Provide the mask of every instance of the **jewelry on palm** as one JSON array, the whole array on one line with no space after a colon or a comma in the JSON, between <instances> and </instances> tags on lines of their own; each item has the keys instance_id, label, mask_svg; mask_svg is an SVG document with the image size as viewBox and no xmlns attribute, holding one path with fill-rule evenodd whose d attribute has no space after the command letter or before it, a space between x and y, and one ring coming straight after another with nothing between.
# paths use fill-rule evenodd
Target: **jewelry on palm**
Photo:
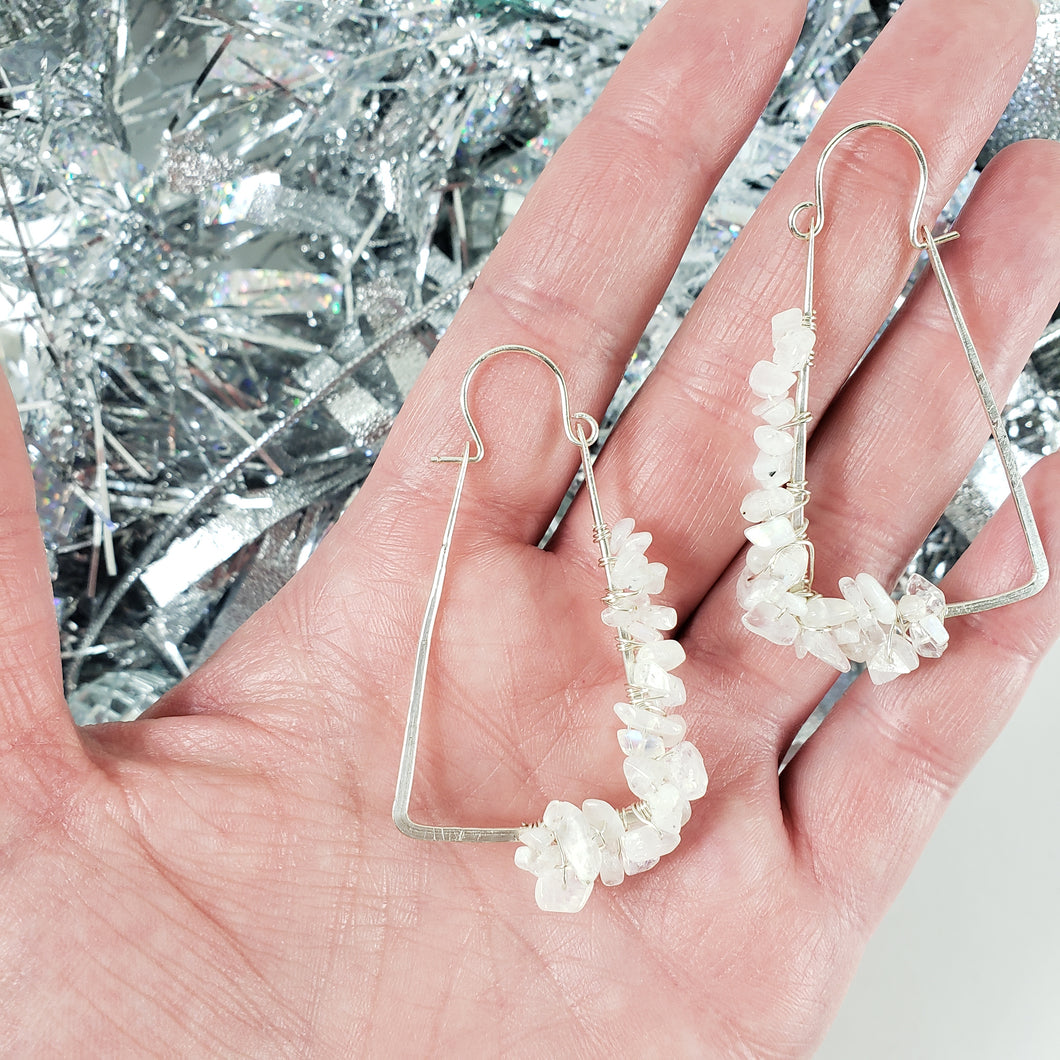
<instances>
[{"instance_id":1,"label":"jewelry on palm","mask_svg":"<svg viewBox=\"0 0 1060 1060\"><path fill-rule=\"evenodd\" d=\"M690 801L704 796L708 778L699 751L684 739L686 722L671 711L685 702L684 683L671 672L685 659L679 642L663 639L660 631L676 626L677 612L650 600L663 589L666 566L649 562L644 554L652 535L634 531L633 519L621 519L611 529L604 523L589 450L600 434L597 422L585 412L571 413L565 380L556 364L542 352L511 344L486 351L465 372L461 393L461 408L471 435L461 456L433 457L434 461L461 464L420 635L393 812L394 822L404 834L417 839L456 842L519 842L515 864L537 876L535 892L538 905L546 911L575 912L583 907L597 878L606 885L619 885L625 876L646 871L678 846L681 826L690 818ZM548 803L540 823L511 828L487 828L420 824L410 820L409 809L423 696L433 632L461 495L469 464L480 462L485 450L468 408L468 393L473 374L485 360L504 353L524 353L547 365L558 381L565 436L579 449L605 583L603 622L615 630L625 673L628 698L613 708L625 727L617 732L627 784L638 800L620 810L599 799L586 799L580 807L558 799Z\"/></svg>"},{"instance_id":2,"label":"jewelry on palm","mask_svg":"<svg viewBox=\"0 0 1060 1060\"><path fill-rule=\"evenodd\" d=\"M749 386L759 399L752 410L765 421L753 433L759 451L752 470L760 486L745 497L740 511L751 524L745 532L751 544L737 590L745 627L775 644L793 645L800 658L810 653L845 673L853 662L864 663L873 682L882 684L917 668L920 658L939 658L949 642L944 620L1006 605L1036 594L1048 581L1048 564L1005 428L937 248L958 235L952 230L936 238L919 220L927 189L927 162L919 143L905 130L891 122L867 119L844 128L825 147L815 173L815 201L796 204L787 221L792 234L808 243L804 307L785 310L772 318L773 358L753 365ZM908 580L905 593L896 602L876 578L866 572L839 580L840 597L824 597L814 590L814 547L809 538L805 509L810 496L805 476L809 377L816 341L813 284L815 239L824 227L823 170L829 156L845 136L872 127L896 133L914 149L919 167L919 186L909 227L912 246L926 251L974 376L1030 552L1035 574L1027 584L1009 591L965 602L947 603L941 590L917 573ZM806 232L798 228L799 216L808 209L815 212Z\"/></svg>"}]
</instances>

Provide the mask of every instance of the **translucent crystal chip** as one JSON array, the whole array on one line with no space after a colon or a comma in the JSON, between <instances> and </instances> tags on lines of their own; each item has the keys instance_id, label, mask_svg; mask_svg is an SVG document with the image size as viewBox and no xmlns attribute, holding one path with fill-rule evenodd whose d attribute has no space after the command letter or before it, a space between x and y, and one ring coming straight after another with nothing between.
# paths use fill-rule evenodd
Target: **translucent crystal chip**
<instances>
[{"instance_id":1,"label":"translucent crystal chip","mask_svg":"<svg viewBox=\"0 0 1060 1060\"><path fill-rule=\"evenodd\" d=\"M754 524L746 528L744 532L746 537L752 544L776 550L793 543L797 540L797 535L788 516L779 515L762 523Z\"/></svg>"},{"instance_id":2,"label":"translucent crystal chip","mask_svg":"<svg viewBox=\"0 0 1060 1060\"><path fill-rule=\"evenodd\" d=\"M761 398L783 398L795 383L796 377L794 373L786 371L771 361L762 360L755 363L750 373L749 380L752 391Z\"/></svg>"},{"instance_id":3,"label":"translucent crystal chip","mask_svg":"<svg viewBox=\"0 0 1060 1060\"><path fill-rule=\"evenodd\" d=\"M781 456L791 452L794 448L794 437L788 432L769 425L763 425L756 428L753 433L754 442L758 446L759 450L770 455Z\"/></svg>"},{"instance_id":4,"label":"translucent crystal chip","mask_svg":"<svg viewBox=\"0 0 1060 1060\"><path fill-rule=\"evenodd\" d=\"M782 337L803 327L804 318L802 310L797 308L790 308L774 315L771 319L771 336L774 344Z\"/></svg>"},{"instance_id":5,"label":"translucent crystal chip","mask_svg":"<svg viewBox=\"0 0 1060 1060\"><path fill-rule=\"evenodd\" d=\"M572 872L561 869L539 876L535 889L535 897L538 905L543 911L554 912L575 913L583 908L593 888L593 883L584 881Z\"/></svg>"},{"instance_id":6,"label":"translucent crystal chip","mask_svg":"<svg viewBox=\"0 0 1060 1060\"><path fill-rule=\"evenodd\" d=\"M776 516L788 513L795 507L795 497L788 489L777 487L769 487L752 491L746 495L741 503L741 515L749 522L761 522Z\"/></svg>"},{"instance_id":7,"label":"translucent crystal chip","mask_svg":"<svg viewBox=\"0 0 1060 1060\"><path fill-rule=\"evenodd\" d=\"M700 751L692 744L686 741L680 743L667 753L662 760L666 768L666 779L677 788L685 798L692 800L700 798L706 793L708 779L706 770Z\"/></svg>"},{"instance_id":8,"label":"translucent crystal chip","mask_svg":"<svg viewBox=\"0 0 1060 1060\"><path fill-rule=\"evenodd\" d=\"M627 876L646 871L656 865L661 857L673 851L681 841L678 833L665 833L650 825L639 825L628 830L622 837L621 844L623 866Z\"/></svg>"}]
</instances>

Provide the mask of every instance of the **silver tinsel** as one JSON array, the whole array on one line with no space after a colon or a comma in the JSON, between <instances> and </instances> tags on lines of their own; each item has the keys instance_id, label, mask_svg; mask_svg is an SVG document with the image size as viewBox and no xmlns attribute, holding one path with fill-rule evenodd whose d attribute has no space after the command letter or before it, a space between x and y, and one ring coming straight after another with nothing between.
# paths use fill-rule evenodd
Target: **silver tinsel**
<instances>
[{"instance_id":1,"label":"silver tinsel","mask_svg":"<svg viewBox=\"0 0 1060 1060\"><path fill-rule=\"evenodd\" d=\"M9 0L0 14L0 354L23 411L55 582L56 606L74 713L82 721L132 716L208 654L303 563L365 475L397 409L471 279L555 149L583 115L655 8L646 0L583 0L567 6L539 0L387 0L369 7L351 0L242 0L215 4ZM676 276L636 351L607 419L613 423L752 211L803 142L814 121L897 4L861 0L813 0L802 36L770 106L706 209ZM1042 340L1014 396L1008 424L1028 463L1059 443L1060 333ZM1059 3L1046 0L1036 58L986 153L1021 135L1060 135L1056 105ZM935 576L948 566L999 500L992 465L984 458L919 556L917 566Z\"/></svg>"}]
</instances>

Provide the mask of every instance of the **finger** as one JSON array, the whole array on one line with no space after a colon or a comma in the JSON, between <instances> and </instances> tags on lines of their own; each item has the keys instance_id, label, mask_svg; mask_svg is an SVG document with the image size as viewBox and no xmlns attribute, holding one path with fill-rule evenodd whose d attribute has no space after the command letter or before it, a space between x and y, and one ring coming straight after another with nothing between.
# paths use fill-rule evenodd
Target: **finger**
<instances>
[{"instance_id":1,"label":"finger","mask_svg":"<svg viewBox=\"0 0 1060 1060\"><path fill-rule=\"evenodd\" d=\"M873 924L901 885L957 786L996 736L1019 701L1037 665L1060 630L1060 581L1054 577L1039 595L1017 604L951 621L955 632L945 656L908 678L875 690L860 680L797 755L783 775L783 792L793 844L819 881L839 897L848 916L858 925ZM995 515L942 584L948 599L968 598L1027 580L1026 546L1011 500ZM1060 553L1060 457L1042 460L1026 478L1047 553L1055 562Z\"/></svg>"},{"instance_id":2,"label":"finger","mask_svg":"<svg viewBox=\"0 0 1060 1060\"><path fill-rule=\"evenodd\" d=\"M795 204L812 196L815 169L826 141L847 124L870 117L887 119L910 130L926 151L932 176L923 217L930 222L970 166L1018 80L1034 40L1031 5L999 1L969 6L957 26L945 0L907 1L842 86L808 142L753 217L687 317L662 360L612 434L598 467L598 482L611 511L642 517L655 536L652 556L671 568L670 600L683 614L696 604L744 542L738 500L749 488L755 419L747 379L753 362L769 355L770 316L802 301L807 246L789 235L786 217ZM916 162L910 147L891 132L865 131L842 143L825 177L829 223L818 242L815 278L819 349L826 349L813 373L811 409L816 415L839 389L901 290L916 255L906 236L917 182Z\"/></svg>"},{"instance_id":3,"label":"finger","mask_svg":"<svg viewBox=\"0 0 1060 1060\"><path fill-rule=\"evenodd\" d=\"M814 436L808 463L810 538L815 544L814 590L826 596L838 596L838 579L865 571L889 587L952 496L981 449L988 427L969 369L934 276L925 272L899 315L828 412ZM962 238L945 248L948 271L996 394L1006 394L1060 295L1060 266L1053 251L1060 228L1060 147L1042 140L1007 148L986 168L957 222ZM751 740L762 754L742 756L769 771L786 750L807 713L807 703L817 704L835 677L834 669L810 657L798 661L791 647L779 647L749 633L741 624L734 583L744 562L742 555L696 616L685 644L708 669L719 696L704 688L712 722L733 729L717 736L722 746Z\"/></svg>"},{"instance_id":4,"label":"finger","mask_svg":"<svg viewBox=\"0 0 1060 1060\"><path fill-rule=\"evenodd\" d=\"M462 375L477 354L501 344L527 344L553 357L567 377L575 409L600 414L614 390L629 355L675 269L708 196L769 97L797 35L805 5L789 0L769 0L751 7L680 2L667 4L631 50L594 107L548 165L490 260L403 409L370 480L339 534L362 536L357 513L371 506L418 506L421 518L441 527L454 479L426 463L433 454L461 452L467 435L457 404ZM491 456L469 476L464 528L536 542L566 490L578 458L577 449L563 440L555 383L540 364L515 356L483 366L471 395L472 408Z\"/></svg>"},{"instance_id":5,"label":"finger","mask_svg":"<svg viewBox=\"0 0 1060 1060\"><path fill-rule=\"evenodd\" d=\"M51 586L35 504L35 492L16 405L6 379L0 371L0 525L0 749L0 769L14 770L27 781L42 763L26 770L26 755L45 745L72 751L79 743L63 694L57 628Z\"/></svg>"}]
</instances>

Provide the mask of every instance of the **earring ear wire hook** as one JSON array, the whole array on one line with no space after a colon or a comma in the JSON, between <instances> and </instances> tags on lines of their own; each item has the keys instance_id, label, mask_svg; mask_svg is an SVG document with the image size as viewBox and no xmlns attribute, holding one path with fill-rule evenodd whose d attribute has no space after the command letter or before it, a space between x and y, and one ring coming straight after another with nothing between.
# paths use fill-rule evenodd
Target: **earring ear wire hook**
<instances>
[{"instance_id":1,"label":"earring ear wire hook","mask_svg":"<svg viewBox=\"0 0 1060 1060\"><path fill-rule=\"evenodd\" d=\"M900 126L884 120L864 120L847 126L834 136L825 147L816 167L815 180L815 199L797 204L789 214L788 225L793 235L805 242L821 233L825 220L823 185L824 170L828 159L839 143L849 135L865 129L876 128L892 132L901 137L912 149L916 157L919 173L919 183L909 224L909 241L915 249L924 250L928 247L927 238L928 226L919 223L926 196L928 184L928 166L923 150L913 136ZM798 226L798 216L807 209L815 210L815 218L810 228L803 232ZM959 232L951 230L933 240L936 245L958 238ZM922 239L919 234L922 229L926 235Z\"/></svg>"},{"instance_id":2,"label":"earring ear wire hook","mask_svg":"<svg viewBox=\"0 0 1060 1060\"><path fill-rule=\"evenodd\" d=\"M464 375L460 397L461 409L474 443L475 451L457 456L431 456L431 462L461 463L465 461L472 463L480 462L484 455L483 441L469 409L469 394L472 378L479 367L486 361L500 354L519 353L529 355L547 366L555 376L559 389L564 433L570 442L579 447L593 445L599 436L599 426L593 417L583 412L571 413L569 396L565 380L558 366L546 355L535 349L520 345L503 345L486 351L477 357L468 368ZM588 436L579 424L586 424L589 429ZM572 424L578 424L576 434Z\"/></svg>"}]
</instances>

